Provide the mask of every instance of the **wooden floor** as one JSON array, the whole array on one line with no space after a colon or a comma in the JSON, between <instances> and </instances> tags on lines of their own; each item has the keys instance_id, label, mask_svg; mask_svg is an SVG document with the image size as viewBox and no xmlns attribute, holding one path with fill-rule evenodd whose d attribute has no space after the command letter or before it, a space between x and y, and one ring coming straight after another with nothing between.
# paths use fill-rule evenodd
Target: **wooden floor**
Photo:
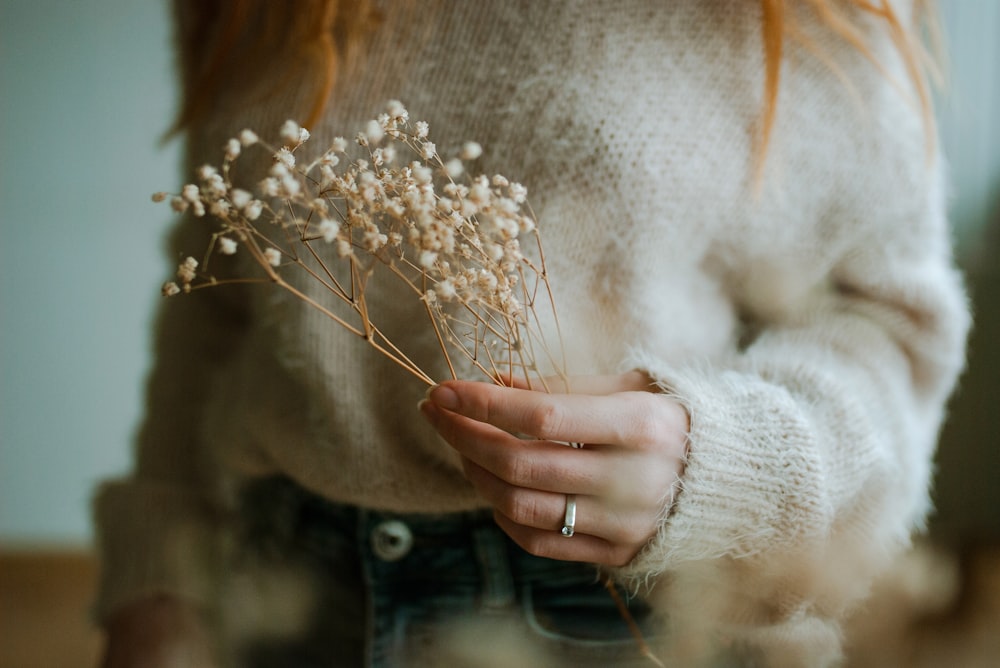
<instances>
[{"instance_id":1,"label":"wooden floor","mask_svg":"<svg viewBox=\"0 0 1000 668\"><path fill-rule=\"evenodd\" d=\"M88 607L94 592L97 570L94 558L86 552L67 550L52 551L0 550L0 668L93 668L97 665L100 637L89 622Z\"/></svg>"},{"instance_id":2,"label":"wooden floor","mask_svg":"<svg viewBox=\"0 0 1000 668\"><path fill-rule=\"evenodd\" d=\"M992 668L1000 664L1000 546L977 550L963 558L931 548L921 551L900 562L894 579L882 585L863 613L852 621L848 637L852 646L847 668ZM88 607L93 596L98 571L94 558L84 551L16 551L0 549L0 668L95 668L101 639L89 622Z\"/></svg>"}]
</instances>

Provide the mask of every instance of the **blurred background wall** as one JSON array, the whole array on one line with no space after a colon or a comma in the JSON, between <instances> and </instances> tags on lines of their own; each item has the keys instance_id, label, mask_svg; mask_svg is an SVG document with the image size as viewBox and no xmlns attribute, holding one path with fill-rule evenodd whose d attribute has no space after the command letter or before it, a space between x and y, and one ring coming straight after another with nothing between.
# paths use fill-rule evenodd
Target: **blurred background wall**
<instances>
[{"instance_id":1,"label":"blurred background wall","mask_svg":"<svg viewBox=\"0 0 1000 668\"><path fill-rule=\"evenodd\" d=\"M150 202L149 193L177 185L177 144L158 148L158 138L169 124L175 107L167 3L129 0L0 0L0 361L0 544L86 544L90 539L88 500L95 480L127 469L130 440L140 412L150 318L166 265L159 250L169 211Z\"/></svg>"},{"instance_id":2,"label":"blurred background wall","mask_svg":"<svg viewBox=\"0 0 1000 668\"><path fill-rule=\"evenodd\" d=\"M87 545L91 538L87 503L96 480L127 470L130 441L140 415L143 378L148 365L148 330L160 283L169 268L158 249L170 215L149 201L150 192L177 186L177 144L158 147L157 138L169 124L175 104L166 1L0 0L0 413L0 546ZM1000 509L997 410L1000 381L997 362L1000 286L997 209L1000 188L1000 3L995 0L940 0L951 61L951 81L939 108L945 152L949 155L954 185L952 211L960 261L968 269L983 327L977 337L969 383L959 396L942 448L937 531L958 542L996 530Z\"/></svg>"}]
</instances>

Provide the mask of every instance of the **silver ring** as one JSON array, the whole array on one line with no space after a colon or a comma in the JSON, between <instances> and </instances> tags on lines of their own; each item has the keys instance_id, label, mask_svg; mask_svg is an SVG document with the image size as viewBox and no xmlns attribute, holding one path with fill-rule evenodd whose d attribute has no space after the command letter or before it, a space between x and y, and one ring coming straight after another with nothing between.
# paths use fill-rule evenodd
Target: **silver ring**
<instances>
[{"instance_id":1,"label":"silver ring","mask_svg":"<svg viewBox=\"0 0 1000 668\"><path fill-rule=\"evenodd\" d=\"M564 522L561 532L564 537L571 537L575 534L576 512L576 499L574 494L567 494Z\"/></svg>"}]
</instances>

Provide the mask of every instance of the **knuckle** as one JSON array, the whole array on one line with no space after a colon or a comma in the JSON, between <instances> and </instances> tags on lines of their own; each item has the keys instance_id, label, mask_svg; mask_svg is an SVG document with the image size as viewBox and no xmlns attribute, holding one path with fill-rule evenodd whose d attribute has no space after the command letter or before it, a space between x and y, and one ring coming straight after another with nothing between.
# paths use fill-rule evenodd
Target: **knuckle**
<instances>
[{"instance_id":1,"label":"knuckle","mask_svg":"<svg viewBox=\"0 0 1000 668\"><path fill-rule=\"evenodd\" d=\"M636 427L638 432L643 439L647 441L651 441L657 438L662 432L663 426L660 417L659 407L655 403L655 396L644 393L637 396L637 404L640 409L636 421Z\"/></svg>"},{"instance_id":2,"label":"knuckle","mask_svg":"<svg viewBox=\"0 0 1000 668\"><path fill-rule=\"evenodd\" d=\"M533 458L524 452L507 454L501 459L499 475L502 479L511 484L520 487L531 487L535 481L539 478L538 467Z\"/></svg>"},{"instance_id":3,"label":"knuckle","mask_svg":"<svg viewBox=\"0 0 1000 668\"><path fill-rule=\"evenodd\" d=\"M612 545L607 553L605 564L614 567L623 567L628 565L633 559L637 553L635 549L626 545Z\"/></svg>"},{"instance_id":4,"label":"knuckle","mask_svg":"<svg viewBox=\"0 0 1000 668\"><path fill-rule=\"evenodd\" d=\"M525 538L520 546L528 553L538 557L547 558L554 558L557 556L552 546L551 542L536 534L530 536Z\"/></svg>"},{"instance_id":5,"label":"knuckle","mask_svg":"<svg viewBox=\"0 0 1000 668\"><path fill-rule=\"evenodd\" d=\"M547 402L537 404L530 412L527 419L527 426L532 436L544 439L557 438L561 432L564 419L563 411L557 405Z\"/></svg>"},{"instance_id":6,"label":"knuckle","mask_svg":"<svg viewBox=\"0 0 1000 668\"><path fill-rule=\"evenodd\" d=\"M663 439L668 432L668 425L659 402L661 398L656 395L647 393L636 393L633 399L635 409L632 414L631 423L631 430L633 438L637 445L648 446L656 443Z\"/></svg>"},{"instance_id":7,"label":"knuckle","mask_svg":"<svg viewBox=\"0 0 1000 668\"><path fill-rule=\"evenodd\" d=\"M523 490L513 489L504 493L499 501L498 508L503 514L517 524L529 526L534 526L538 519L539 509L537 502L531 495Z\"/></svg>"}]
</instances>

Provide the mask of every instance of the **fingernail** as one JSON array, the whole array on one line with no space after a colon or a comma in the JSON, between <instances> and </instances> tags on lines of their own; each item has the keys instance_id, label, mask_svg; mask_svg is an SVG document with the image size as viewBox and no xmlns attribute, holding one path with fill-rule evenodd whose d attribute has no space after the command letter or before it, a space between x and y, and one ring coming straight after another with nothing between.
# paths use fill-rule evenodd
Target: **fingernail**
<instances>
[{"instance_id":1,"label":"fingernail","mask_svg":"<svg viewBox=\"0 0 1000 668\"><path fill-rule=\"evenodd\" d=\"M453 410L459 408L459 397L454 391L447 387L439 385L431 389L427 397L437 406L449 410Z\"/></svg>"},{"instance_id":2,"label":"fingernail","mask_svg":"<svg viewBox=\"0 0 1000 668\"><path fill-rule=\"evenodd\" d=\"M420 412L428 419L432 419L436 417L436 408L432 402L425 398L418 402L417 407Z\"/></svg>"}]
</instances>

